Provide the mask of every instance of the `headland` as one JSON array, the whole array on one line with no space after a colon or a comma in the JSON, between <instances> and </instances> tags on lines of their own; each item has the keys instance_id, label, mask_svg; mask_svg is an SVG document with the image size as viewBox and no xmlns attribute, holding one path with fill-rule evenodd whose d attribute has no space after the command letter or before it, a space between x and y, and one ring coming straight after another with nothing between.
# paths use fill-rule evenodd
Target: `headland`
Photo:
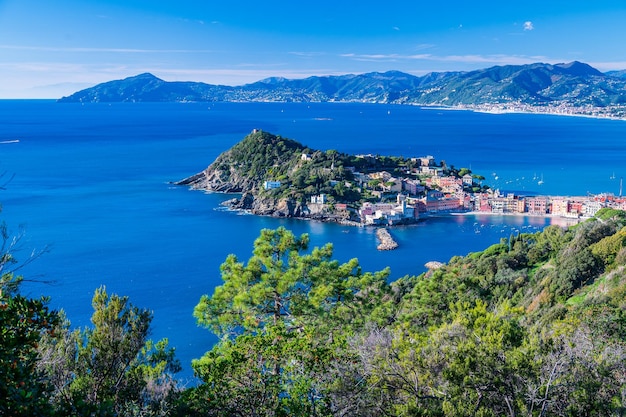
<instances>
[{"instance_id":1,"label":"headland","mask_svg":"<svg viewBox=\"0 0 626 417\"><path fill-rule=\"evenodd\" d=\"M220 155L204 170L176 183L205 191L236 193L240 195L223 203L229 208L246 210L256 215L309 219L358 226L391 226L411 224L430 216L467 213L509 215L552 216L573 219L592 217L603 207L626 209L626 198L607 194L572 197L556 196L526 196L509 193L505 194L484 184L485 178L467 168L456 168L429 155L412 157L343 154L335 150L315 150L290 139L255 129L241 141Z\"/></svg>"}]
</instances>

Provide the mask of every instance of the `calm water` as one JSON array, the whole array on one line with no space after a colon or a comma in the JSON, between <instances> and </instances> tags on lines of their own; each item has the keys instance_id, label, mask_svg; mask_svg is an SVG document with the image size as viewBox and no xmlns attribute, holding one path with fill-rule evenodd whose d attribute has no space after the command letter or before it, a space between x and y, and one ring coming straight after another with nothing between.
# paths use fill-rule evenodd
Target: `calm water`
<instances>
[{"instance_id":1,"label":"calm water","mask_svg":"<svg viewBox=\"0 0 626 417\"><path fill-rule=\"evenodd\" d=\"M6 172L3 181L14 176L1 193L2 218L16 235L24 231L18 258L25 261L33 249L48 251L19 271L30 281L23 287L30 295L49 294L54 308L63 308L75 326L88 325L91 312L91 298L96 287L106 285L107 291L129 296L133 304L154 310L153 338L169 337L185 367L184 378L191 377L190 361L208 350L215 339L209 332L196 326L191 312L201 296L220 284L219 266L231 252L246 261L251 254L252 243L262 228L287 227L297 233L310 233L312 246L333 242L337 260L359 259L365 272L391 267L392 278L422 273L430 260L446 261L452 256L480 250L513 232L541 230L549 220L517 217L463 216L430 219L417 225L392 230L401 247L393 252L377 252L373 230L304 221L271 219L224 211L218 204L229 196L191 191L168 184L204 169L214 158L256 128L289 137L316 149L336 149L343 152L412 156L432 155L458 167L467 167L486 177L486 183L504 190L548 194L619 193L619 178L626 174L626 122L520 114L496 115L455 111L425 110L415 107L350 104L95 104L91 105L59 104L49 101L0 101L0 142L20 140L16 143L0 143L0 172Z\"/></svg>"}]
</instances>

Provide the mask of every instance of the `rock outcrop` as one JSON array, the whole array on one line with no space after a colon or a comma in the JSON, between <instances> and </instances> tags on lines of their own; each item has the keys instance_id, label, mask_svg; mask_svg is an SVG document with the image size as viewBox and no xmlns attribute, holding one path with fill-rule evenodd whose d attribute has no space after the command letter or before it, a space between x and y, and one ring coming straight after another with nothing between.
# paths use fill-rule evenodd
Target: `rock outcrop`
<instances>
[{"instance_id":1,"label":"rock outcrop","mask_svg":"<svg viewBox=\"0 0 626 417\"><path fill-rule=\"evenodd\" d=\"M323 204L307 203L296 201L292 199L279 199L255 196L252 192L244 192L240 198L233 198L222 203L223 205L233 209L242 210L246 210L253 214L276 217L290 217L305 218L328 221L334 221L341 222L343 218L335 215L329 211L327 206Z\"/></svg>"},{"instance_id":2,"label":"rock outcrop","mask_svg":"<svg viewBox=\"0 0 626 417\"><path fill-rule=\"evenodd\" d=\"M397 242L394 240L388 230L384 228L379 228L375 231L380 243L377 247L378 250L395 250L398 246Z\"/></svg>"}]
</instances>

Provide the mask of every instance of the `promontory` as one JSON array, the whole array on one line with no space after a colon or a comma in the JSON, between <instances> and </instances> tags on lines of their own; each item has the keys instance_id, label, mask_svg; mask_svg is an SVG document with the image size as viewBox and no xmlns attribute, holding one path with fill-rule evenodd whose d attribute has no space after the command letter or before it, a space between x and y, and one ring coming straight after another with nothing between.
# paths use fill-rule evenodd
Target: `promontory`
<instances>
[{"instance_id":1,"label":"promontory","mask_svg":"<svg viewBox=\"0 0 626 417\"><path fill-rule=\"evenodd\" d=\"M485 178L471 175L470 169L449 167L443 162L438 162L431 156L409 158L373 155L350 155L333 150L323 151L312 149L293 140L255 129L241 141L218 156L216 160L201 172L176 183L196 189L209 191L241 194L225 203L231 208L247 210L254 214L281 217L306 218L352 224L392 225L414 223L428 206L428 201L443 201L450 210L468 211L458 197L448 199L442 191L442 186L449 188L454 185L458 192L469 194L487 191L477 182ZM439 181L445 177L445 185Z\"/></svg>"}]
</instances>

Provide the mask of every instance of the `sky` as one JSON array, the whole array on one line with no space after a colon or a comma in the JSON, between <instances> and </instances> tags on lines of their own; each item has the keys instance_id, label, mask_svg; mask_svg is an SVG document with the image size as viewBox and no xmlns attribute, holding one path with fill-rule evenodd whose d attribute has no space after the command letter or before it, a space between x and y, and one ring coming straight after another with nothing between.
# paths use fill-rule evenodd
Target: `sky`
<instances>
[{"instance_id":1,"label":"sky","mask_svg":"<svg viewBox=\"0 0 626 417\"><path fill-rule=\"evenodd\" d=\"M237 86L274 76L296 79L312 76L355 74L396 70L418 75L442 71L468 71L497 65L583 61L602 71L626 69L626 0L526 0L522 1L416 0L314 0L162 0L0 0L0 99L25 98L58 98L99 83L149 72L167 81L192 81Z\"/></svg>"}]
</instances>

